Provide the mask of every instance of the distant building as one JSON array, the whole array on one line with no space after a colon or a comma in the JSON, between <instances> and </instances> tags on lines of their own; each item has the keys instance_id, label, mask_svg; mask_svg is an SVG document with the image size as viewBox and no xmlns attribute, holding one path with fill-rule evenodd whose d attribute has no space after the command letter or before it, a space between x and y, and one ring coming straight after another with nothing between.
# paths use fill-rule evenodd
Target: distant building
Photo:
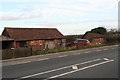
<instances>
[{"instance_id":1,"label":"distant building","mask_svg":"<svg viewBox=\"0 0 120 80\"><path fill-rule=\"evenodd\" d=\"M106 43L105 35L97 33L91 33L90 32L86 33L83 37L84 39L88 39L92 44L102 44Z\"/></svg>"},{"instance_id":2,"label":"distant building","mask_svg":"<svg viewBox=\"0 0 120 80\"><path fill-rule=\"evenodd\" d=\"M15 28L5 27L4 31L2 32L2 36L4 36L10 39L12 39L11 43L8 45L5 46L8 47L12 47L16 48L23 47L32 47L33 52L34 51L41 50L47 50L56 49L65 48L66 40L62 34L55 28ZM3 44L7 44L6 42Z\"/></svg>"}]
</instances>

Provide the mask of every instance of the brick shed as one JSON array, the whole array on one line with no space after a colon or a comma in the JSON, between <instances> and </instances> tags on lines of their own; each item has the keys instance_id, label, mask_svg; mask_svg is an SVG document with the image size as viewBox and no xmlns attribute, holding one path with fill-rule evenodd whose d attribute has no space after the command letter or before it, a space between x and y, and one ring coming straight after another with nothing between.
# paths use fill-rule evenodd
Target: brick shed
<instances>
[{"instance_id":1,"label":"brick shed","mask_svg":"<svg viewBox=\"0 0 120 80\"><path fill-rule=\"evenodd\" d=\"M65 48L66 40L62 34L55 28L15 28L5 27L2 33L2 35L12 39L14 39L13 46L14 44L14 48L25 47L32 47L33 52L34 51L43 50L47 50L58 49Z\"/></svg>"},{"instance_id":2,"label":"brick shed","mask_svg":"<svg viewBox=\"0 0 120 80\"><path fill-rule=\"evenodd\" d=\"M91 33L89 32L85 34L83 38L86 39L87 39L93 44L102 44L106 43L105 35L97 33Z\"/></svg>"},{"instance_id":3,"label":"brick shed","mask_svg":"<svg viewBox=\"0 0 120 80\"><path fill-rule=\"evenodd\" d=\"M0 36L0 43L2 44L2 48L0 49L8 49L14 47L13 43L14 41L15 40L4 36Z\"/></svg>"}]
</instances>

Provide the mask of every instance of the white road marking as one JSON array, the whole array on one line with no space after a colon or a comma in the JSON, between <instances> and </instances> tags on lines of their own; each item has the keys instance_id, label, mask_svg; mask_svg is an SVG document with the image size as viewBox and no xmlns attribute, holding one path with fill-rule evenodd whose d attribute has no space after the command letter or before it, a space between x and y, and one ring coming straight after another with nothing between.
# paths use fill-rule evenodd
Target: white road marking
<instances>
[{"instance_id":1,"label":"white road marking","mask_svg":"<svg viewBox=\"0 0 120 80\"><path fill-rule=\"evenodd\" d=\"M80 64L84 64L92 62L92 59L91 61L87 61Z\"/></svg>"},{"instance_id":2,"label":"white road marking","mask_svg":"<svg viewBox=\"0 0 120 80\"><path fill-rule=\"evenodd\" d=\"M115 60L109 60L107 61L106 61L92 65L88 66L75 70L61 74L49 77L49 78L43 80L48 80L54 78L55 78L69 74L80 71L86 69L100 65L113 61Z\"/></svg>"},{"instance_id":3,"label":"white road marking","mask_svg":"<svg viewBox=\"0 0 120 80\"><path fill-rule=\"evenodd\" d=\"M26 76L16 79L13 80L18 80L28 78L35 76L36 76L48 73L60 70L68 68L70 68L72 65L68 66L67 66L55 69L47 71L34 74ZM77 66L78 65L85 64L91 62L97 61L98 60L102 60L100 59L97 59L88 61L82 63L74 64L72 64Z\"/></svg>"},{"instance_id":4,"label":"white road marking","mask_svg":"<svg viewBox=\"0 0 120 80\"><path fill-rule=\"evenodd\" d=\"M72 65L72 69L76 70L77 69L79 68L75 65Z\"/></svg>"},{"instance_id":5,"label":"white road marking","mask_svg":"<svg viewBox=\"0 0 120 80\"><path fill-rule=\"evenodd\" d=\"M108 58L104 58L104 60L110 60Z\"/></svg>"},{"instance_id":6,"label":"white road marking","mask_svg":"<svg viewBox=\"0 0 120 80\"><path fill-rule=\"evenodd\" d=\"M101 59L96 59L91 61L95 62L93 61L99 61Z\"/></svg>"},{"instance_id":7,"label":"white road marking","mask_svg":"<svg viewBox=\"0 0 120 80\"><path fill-rule=\"evenodd\" d=\"M94 59L96 60L92 60L81 63L82 64L84 64L97 61L102 60L100 59Z\"/></svg>"}]
</instances>

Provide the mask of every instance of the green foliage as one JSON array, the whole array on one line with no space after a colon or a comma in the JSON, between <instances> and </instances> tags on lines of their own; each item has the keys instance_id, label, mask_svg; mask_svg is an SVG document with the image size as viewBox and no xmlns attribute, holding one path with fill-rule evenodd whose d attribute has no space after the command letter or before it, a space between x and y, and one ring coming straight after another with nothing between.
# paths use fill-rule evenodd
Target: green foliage
<instances>
[{"instance_id":1,"label":"green foliage","mask_svg":"<svg viewBox=\"0 0 120 80\"><path fill-rule=\"evenodd\" d=\"M75 41L77 38L81 38L83 36L81 35L67 35L66 37L65 35L66 41L66 43Z\"/></svg>"},{"instance_id":2,"label":"green foliage","mask_svg":"<svg viewBox=\"0 0 120 80\"><path fill-rule=\"evenodd\" d=\"M68 42L72 42L77 39L73 36L67 36L66 39L67 44Z\"/></svg>"},{"instance_id":3,"label":"green foliage","mask_svg":"<svg viewBox=\"0 0 120 80\"><path fill-rule=\"evenodd\" d=\"M87 31L81 38L83 39L86 34L91 32L92 31Z\"/></svg>"},{"instance_id":4,"label":"green foliage","mask_svg":"<svg viewBox=\"0 0 120 80\"><path fill-rule=\"evenodd\" d=\"M99 28L95 28L91 30L91 33L97 33L102 34L106 34L107 32L106 28L102 27L97 27Z\"/></svg>"},{"instance_id":5,"label":"green foliage","mask_svg":"<svg viewBox=\"0 0 120 80\"><path fill-rule=\"evenodd\" d=\"M106 37L107 43L107 44L111 43L115 44L113 43L120 43L120 35L119 31L116 30L118 29L110 29L107 33L105 39Z\"/></svg>"},{"instance_id":6,"label":"green foliage","mask_svg":"<svg viewBox=\"0 0 120 80\"><path fill-rule=\"evenodd\" d=\"M102 34L106 34L107 32L106 28L102 27L98 27L91 30L92 31L88 31L80 38L84 38L84 36L88 33L95 33Z\"/></svg>"}]
</instances>

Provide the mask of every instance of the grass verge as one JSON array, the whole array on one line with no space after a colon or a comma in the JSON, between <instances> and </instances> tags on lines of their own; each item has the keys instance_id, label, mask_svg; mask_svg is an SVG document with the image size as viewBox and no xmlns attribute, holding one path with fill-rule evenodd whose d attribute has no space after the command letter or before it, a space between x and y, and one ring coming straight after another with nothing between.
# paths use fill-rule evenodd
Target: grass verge
<instances>
[{"instance_id":1,"label":"grass verge","mask_svg":"<svg viewBox=\"0 0 120 80\"><path fill-rule=\"evenodd\" d=\"M83 46L75 48L69 49L62 49L56 50L46 51L42 51L34 52L33 55L41 55L54 53L61 52L72 51L85 49L92 48L100 47L105 46L115 45L117 43L112 43L108 44L104 44L91 46L87 45L88 46Z\"/></svg>"}]
</instances>

